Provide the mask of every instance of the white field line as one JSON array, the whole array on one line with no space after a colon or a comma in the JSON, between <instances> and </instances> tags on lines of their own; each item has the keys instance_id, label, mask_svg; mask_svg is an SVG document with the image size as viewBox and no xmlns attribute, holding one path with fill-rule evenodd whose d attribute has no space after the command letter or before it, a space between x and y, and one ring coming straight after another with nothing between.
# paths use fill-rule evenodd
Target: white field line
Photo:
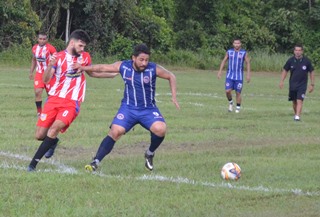
<instances>
[{"instance_id":1,"label":"white field line","mask_svg":"<svg viewBox=\"0 0 320 217\"><path fill-rule=\"evenodd\" d=\"M59 172L61 173L65 173L72 174L77 173L77 170L71 167L67 166L63 164L50 159L42 159L41 162L45 162L46 163L57 167ZM31 161L31 158L23 155L15 154L7 152L0 151L0 156L9 157L9 158L13 158L25 161ZM23 170L26 170L26 167L24 167ZM18 167L15 169L19 169ZM13 169L15 167L14 165ZM3 166L2 164L1 167Z\"/></svg>"},{"instance_id":2,"label":"white field line","mask_svg":"<svg viewBox=\"0 0 320 217\"><path fill-rule=\"evenodd\" d=\"M144 175L140 177L135 177L115 175L106 175L101 172L94 172L93 175L105 178L111 178L121 180L129 179L133 179L141 181L156 181L172 183L181 184L195 185L215 188L222 188L240 190L257 192L276 193L288 193L300 196L320 196L320 191L312 192L308 191L304 191L300 189L285 189L273 188L261 186L254 187L244 186L223 182L219 184L217 183L198 181L182 177L169 177L158 175ZM56 166L58 169L51 169L37 170L37 172L59 173L70 174L85 174L78 171L74 168L52 160L42 160L41 162ZM30 162L31 158L22 155L6 152L0 151L0 156L8 157L17 159ZM26 171L26 166L21 166L12 164L8 164L5 160L0 164L0 168L7 169L13 169Z\"/></svg>"}]
</instances>

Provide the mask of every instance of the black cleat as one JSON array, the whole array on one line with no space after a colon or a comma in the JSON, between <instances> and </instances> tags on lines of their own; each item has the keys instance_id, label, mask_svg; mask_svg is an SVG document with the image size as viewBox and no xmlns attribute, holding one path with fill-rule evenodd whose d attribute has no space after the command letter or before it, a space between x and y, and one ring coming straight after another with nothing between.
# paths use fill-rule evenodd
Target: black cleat
<instances>
[{"instance_id":1,"label":"black cleat","mask_svg":"<svg viewBox=\"0 0 320 217\"><path fill-rule=\"evenodd\" d=\"M154 155L148 155L146 151L145 154L145 167L150 171L154 170L153 169L153 159Z\"/></svg>"},{"instance_id":2,"label":"black cleat","mask_svg":"<svg viewBox=\"0 0 320 217\"><path fill-rule=\"evenodd\" d=\"M35 172L36 170L34 166L30 165L29 165L27 169L28 172Z\"/></svg>"}]
</instances>

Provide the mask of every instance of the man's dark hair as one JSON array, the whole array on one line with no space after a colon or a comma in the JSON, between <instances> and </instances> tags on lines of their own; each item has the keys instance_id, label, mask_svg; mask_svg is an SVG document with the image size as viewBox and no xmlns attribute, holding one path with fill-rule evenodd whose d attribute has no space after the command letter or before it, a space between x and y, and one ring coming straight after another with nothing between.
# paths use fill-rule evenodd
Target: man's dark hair
<instances>
[{"instance_id":1,"label":"man's dark hair","mask_svg":"<svg viewBox=\"0 0 320 217\"><path fill-rule=\"evenodd\" d=\"M303 51L304 49L304 48L302 44L295 44L294 48L298 47L302 49Z\"/></svg>"},{"instance_id":2,"label":"man's dark hair","mask_svg":"<svg viewBox=\"0 0 320 217\"><path fill-rule=\"evenodd\" d=\"M237 40L241 42L241 41L240 37L235 37L233 40L233 42Z\"/></svg>"},{"instance_id":3,"label":"man's dark hair","mask_svg":"<svg viewBox=\"0 0 320 217\"><path fill-rule=\"evenodd\" d=\"M48 37L48 34L45 32L38 32L37 36L39 37L41 35Z\"/></svg>"},{"instance_id":4,"label":"man's dark hair","mask_svg":"<svg viewBox=\"0 0 320 217\"><path fill-rule=\"evenodd\" d=\"M90 43L90 38L87 32L83 30L80 29L73 31L70 36L70 41L71 39L80 40L86 43L86 44Z\"/></svg>"},{"instance_id":5,"label":"man's dark hair","mask_svg":"<svg viewBox=\"0 0 320 217\"><path fill-rule=\"evenodd\" d=\"M147 45L143 44L139 44L135 46L133 52L133 54L132 55L136 57L140 55L142 53L148 54L149 55L151 54L150 50Z\"/></svg>"}]
</instances>

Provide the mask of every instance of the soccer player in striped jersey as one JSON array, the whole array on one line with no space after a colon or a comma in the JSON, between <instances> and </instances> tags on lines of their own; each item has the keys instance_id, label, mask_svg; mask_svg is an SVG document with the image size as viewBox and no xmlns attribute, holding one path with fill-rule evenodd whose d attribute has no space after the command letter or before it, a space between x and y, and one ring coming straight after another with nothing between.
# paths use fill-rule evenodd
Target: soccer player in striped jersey
<instances>
[{"instance_id":1,"label":"soccer player in striped jersey","mask_svg":"<svg viewBox=\"0 0 320 217\"><path fill-rule=\"evenodd\" d=\"M75 30L71 35L66 49L58 53L53 54L49 62L48 66L43 75L43 80L45 84L50 84L50 88L48 91L48 98L38 120L35 136L37 140L43 141L31 161L28 167L28 171L34 171L38 163L45 154L50 150L52 155L57 145L59 132L64 133L80 112L80 104L84 101L86 85L86 78L83 72L73 69L72 65L77 63L83 66L87 66L91 65L91 59L90 54L84 51L85 46L89 43L90 39L87 33L82 30ZM113 78L116 74L111 74L107 75Z\"/></svg>"},{"instance_id":2,"label":"soccer player in striped jersey","mask_svg":"<svg viewBox=\"0 0 320 217\"><path fill-rule=\"evenodd\" d=\"M47 67L50 58L52 54L56 52L56 51L55 47L48 43L48 41L47 34L43 33L39 33L37 39L38 43L32 47L32 56L30 72L29 76L30 80L34 80L35 103L36 105L37 111L37 115L39 116L41 112L42 108L42 94L44 89L46 89L46 86L42 80L42 76L44 71ZM36 68L36 72L34 76L34 71Z\"/></svg>"},{"instance_id":3,"label":"soccer player in striped jersey","mask_svg":"<svg viewBox=\"0 0 320 217\"><path fill-rule=\"evenodd\" d=\"M80 66L79 70L83 70L89 72L99 74L116 72L121 74L124 84L124 93L120 108L119 109L112 122L108 135L104 138L99 147L93 161L89 165L85 165L85 169L91 171L95 171L104 157L111 152L116 141L124 134L137 124L139 124L150 132L151 139L149 148L145 152L145 167L152 172L153 168L153 158L156 150L160 145L164 139L166 132L166 124L163 116L156 105L155 95L156 89L156 80L158 77L169 81L171 92L171 99L176 108L180 109L176 96L176 78L174 74L159 65L149 61L150 55L150 49L144 44L139 44L134 49L131 60L119 61L112 64L105 64L89 66Z\"/></svg>"},{"instance_id":4,"label":"soccer player in striped jersey","mask_svg":"<svg viewBox=\"0 0 320 217\"><path fill-rule=\"evenodd\" d=\"M236 94L236 108L235 112L238 113L240 112L242 98L241 100L241 93L243 86L243 77L244 63L246 63L247 72L246 76L246 80L249 84L251 75L250 59L248 55L247 51L241 48L241 40L237 38L233 40L233 47L227 51L225 56L221 63L219 71L217 76L220 80L222 73L223 69L227 60L228 60L228 66L226 74L225 87L226 96L229 102L229 106L228 111L231 112L233 111L233 104L232 91L235 90Z\"/></svg>"}]
</instances>

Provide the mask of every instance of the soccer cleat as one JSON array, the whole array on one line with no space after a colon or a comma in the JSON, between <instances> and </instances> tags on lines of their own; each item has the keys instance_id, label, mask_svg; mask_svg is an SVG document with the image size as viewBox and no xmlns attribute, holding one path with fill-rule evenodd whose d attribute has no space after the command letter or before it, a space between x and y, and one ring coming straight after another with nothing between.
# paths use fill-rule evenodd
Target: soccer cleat
<instances>
[{"instance_id":1,"label":"soccer cleat","mask_svg":"<svg viewBox=\"0 0 320 217\"><path fill-rule=\"evenodd\" d=\"M98 167L96 163L96 161L94 161L89 164L90 165L85 165L85 169L90 172L92 172L96 171Z\"/></svg>"},{"instance_id":2,"label":"soccer cleat","mask_svg":"<svg viewBox=\"0 0 320 217\"><path fill-rule=\"evenodd\" d=\"M153 169L153 159L154 155L148 155L146 151L145 154L145 167L150 171L154 170Z\"/></svg>"},{"instance_id":3,"label":"soccer cleat","mask_svg":"<svg viewBox=\"0 0 320 217\"><path fill-rule=\"evenodd\" d=\"M235 113L239 113L240 112L240 108L242 107L237 106L235 112Z\"/></svg>"},{"instance_id":4,"label":"soccer cleat","mask_svg":"<svg viewBox=\"0 0 320 217\"><path fill-rule=\"evenodd\" d=\"M57 139L57 142L54 146L50 147L50 148L45 154L45 158L51 158L54 154L54 153L59 141L58 137Z\"/></svg>"},{"instance_id":5,"label":"soccer cleat","mask_svg":"<svg viewBox=\"0 0 320 217\"><path fill-rule=\"evenodd\" d=\"M228 112L232 112L233 110L233 104L229 104Z\"/></svg>"},{"instance_id":6,"label":"soccer cleat","mask_svg":"<svg viewBox=\"0 0 320 217\"><path fill-rule=\"evenodd\" d=\"M299 116L295 116L294 119L294 121L300 121L300 117Z\"/></svg>"},{"instance_id":7,"label":"soccer cleat","mask_svg":"<svg viewBox=\"0 0 320 217\"><path fill-rule=\"evenodd\" d=\"M28 172L34 172L35 171L35 167L34 167L31 165L29 165L27 169Z\"/></svg>"}]
</instances>

